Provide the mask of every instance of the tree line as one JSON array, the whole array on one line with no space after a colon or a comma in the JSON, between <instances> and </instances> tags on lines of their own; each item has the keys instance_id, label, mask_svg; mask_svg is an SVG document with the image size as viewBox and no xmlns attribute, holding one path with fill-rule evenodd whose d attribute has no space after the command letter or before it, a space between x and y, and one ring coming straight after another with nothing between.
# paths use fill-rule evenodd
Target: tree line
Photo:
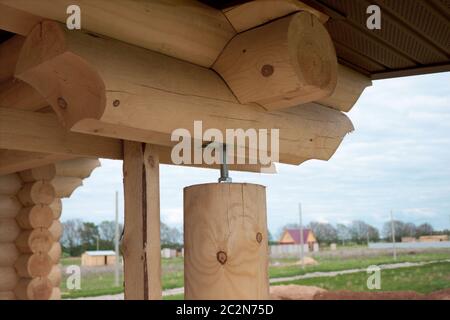
<instances>
[{"instance_id":1,"label":"tree line","mask_svg":"<svg viewBox=\"0 0 450 320\"><path fill-rule=\"evenodd\" d=\"M377 242L383 240L388 241L392 241L392 232L391 221L388 221L383 224L381 232L375 227L361 220L356 220L348 224L336 224L335 226L329 223L317 222L313 221L305 227L312 230L318 242L323 244L338 243L344 244L349 243L361 244L371 242ZM398 220L393 221L396 242L400 242L402 237L412 237L417 238L421 236L430 235L445 234L450 235L450 230L435 231L429 222L418 225L410 222L405 222ZM282 229L293 228L299 228L298 224L288 224Z\"/></svg>"},{"instance_id":2,"label":"tree line","mask_svg":"<svg viewBox=\"0 0 450 320\"><path fill-rule=\"evenodd\" d=\"M64 229L61 241L62 248L64 253L70 256L79 256L84 252L90 250L114 250L115 232L115 221L106 221L96 224L92 222L86 222L79 219L72 219L63 222L63 227ZM181 231L176 228L169 227L169 226L161 222L161 246L171 248L180 248L182 245L182 239L183 237ZM119 223L119 234L122 238L123 230L123 225Z\"/></svg>"}]
</instances>

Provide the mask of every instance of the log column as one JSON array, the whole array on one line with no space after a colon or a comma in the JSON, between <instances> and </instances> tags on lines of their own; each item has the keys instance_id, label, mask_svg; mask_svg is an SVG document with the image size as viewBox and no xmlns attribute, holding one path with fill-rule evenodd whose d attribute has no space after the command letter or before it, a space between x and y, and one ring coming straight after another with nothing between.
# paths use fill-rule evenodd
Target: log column
<instances>
[{"instance_id":1,"label":"log column","mask_svg":"<svg viewBox=\"0 0 450 320\"><path fill-rule=\"evenodd\" d=\"M268 259L268 243L266 213L265 187L260 185L235 183L214 183L190 186L184 189L184 242L185 248L184 255L185 299L269 299Z\"/></svg>"}]
</instances>

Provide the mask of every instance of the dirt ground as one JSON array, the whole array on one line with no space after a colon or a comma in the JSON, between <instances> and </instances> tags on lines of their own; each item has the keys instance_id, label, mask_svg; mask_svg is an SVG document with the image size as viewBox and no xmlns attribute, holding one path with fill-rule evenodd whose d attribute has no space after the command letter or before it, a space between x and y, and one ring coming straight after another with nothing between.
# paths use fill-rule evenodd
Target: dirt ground
<instances>
[{"instance_id":1,"label":"dirt ground","mask_svg":"<svg viewBox=\"0 0 450 320\"><path fill-rule=\"evenodd\" d=\"M283 286L272 286L270 289L271 298L275 300L450 300L450 289L446 289L434 292L426 295L411 291L379 292L356 292L341 290L343 291L328 291L321 288L310 286L288 285Z\"/></svg>"}]
</instances>

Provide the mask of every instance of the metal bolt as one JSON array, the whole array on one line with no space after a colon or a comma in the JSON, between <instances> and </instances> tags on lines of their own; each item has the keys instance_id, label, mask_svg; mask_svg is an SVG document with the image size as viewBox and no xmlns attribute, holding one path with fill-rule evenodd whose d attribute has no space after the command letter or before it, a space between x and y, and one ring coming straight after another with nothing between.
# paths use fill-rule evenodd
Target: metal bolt
<instances>
[{"instance_id":1,"label":"metal bolt","mask_svg":"<svg viewBox=\"0 0 450 320\"><path fill-rule=\"evenodd\" d=\"M65 99L61 97L60 96L57 100L57 103L60 108L65 109L66 109L68 104L67 103Z\"/></svg>"},{"instance_id":2,"label":"metal bolt","mask_svg":"<svg viewBox=\"0 0 450 320\"><path fill-rule=\"evenodd\" d=\"M262 233L258 232L256 235L256 239L258 243L261 243L262 241L262 237L263 239Z\"/></svg>"},{"instance_id":3,"label":"metal bolt","mask_svg":"<svg viewBox=\"0 0 450 320\"><path fill-rule=\"evenodd\" d=\"M113 101L113 105L114 107L118 107L120 104L120 100L117 100L117 99Z\"/></svg>"},{"instance_id":4,"label":"metal bolt","mask_svg":"<svg viewBox=\"0 0 450 320\"><path fill-rule=\"evenodd\" d=\"M272 75L274 72L274 67L271 65L268 64L264 65L261 69L261 73L264 77L268 77Z\"/></svg>"},{"instance_id":5,"label":"metal bolt","mask_svg":"<svg viewBox=\"0 0 450 320\"><path fill-rule=\"evenodd\" d=\"M227 259L227 254L223 251L219 251L216 256L218 261L222 264L222 265L226 263Z\"/></svg>"}]
</instances>

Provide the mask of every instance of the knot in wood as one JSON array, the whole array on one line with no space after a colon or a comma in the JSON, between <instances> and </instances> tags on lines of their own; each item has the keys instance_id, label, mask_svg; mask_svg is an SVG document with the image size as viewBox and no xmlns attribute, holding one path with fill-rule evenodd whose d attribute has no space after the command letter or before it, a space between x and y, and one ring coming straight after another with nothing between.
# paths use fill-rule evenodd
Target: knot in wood
<instances>
[{"instance_id":1,"label":"knot in wood","mask_svg":"<svg viewBox=\"0 0 450 320\"><path fill-rule=\"evenodd\" d=\"M113 105L114 107L118 107L120 104L120 100L117 99L113 101Z\"/></svg>"},{"instance_id":2,"label":"knot in wood","mask_svg":"<svg viewBox=\"0 0 450 320\"><path fill-rule=\"evenodd\" d=\"M61 97L58 97L57 102L58 106L63 109L66 109L68 104L67 103L65 99Z\"/></svg>"},{"instance_id":3,"label":"knot in wood","mask_svg":"<svg viewBox=\"0 0 450 320\"><path fill-rule=\"evenodd\" d=\"M256 235L256 240L259 244L260 242L261 244L262 240L263 237L261 232L258 232Z\"/></svg>"},{"instance_id":4,"label":"knot in wood","mask_svg":"<svg viewBox=\"0 0 450 320\"><path fill-rule=\"evenodd\" d=\"M274 72L274 67L271 65L268 64L264 65L261 69L261 73L264 77L268 77L272 75Z\"/></svg>"},{"instance_id":5,"label":"knot in wood","mask_svg":"<svg viewBox=\"0 0 450 320\"><path fill-rule=\"evenodd\" d=\"M222 264L222 265L226 263L227 259L227 255L226 252L222 251L218 251L216 256L218 261Z\"/></svg>"}]
</instances>

